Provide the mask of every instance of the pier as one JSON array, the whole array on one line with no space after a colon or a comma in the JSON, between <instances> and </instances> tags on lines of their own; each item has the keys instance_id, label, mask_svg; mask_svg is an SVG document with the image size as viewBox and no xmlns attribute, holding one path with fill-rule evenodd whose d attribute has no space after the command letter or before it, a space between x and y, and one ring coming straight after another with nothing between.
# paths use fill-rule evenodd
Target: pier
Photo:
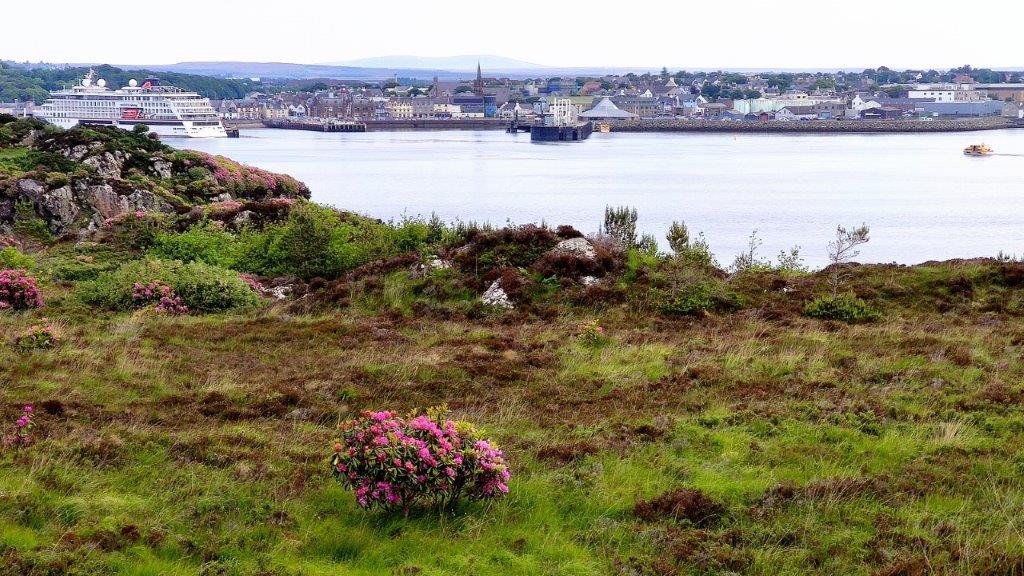
<instances>
[{"instance_id":1,"label":"pier","mask_svg":"<svg viewBox=\"0 0 1024 576\"><path fill-rule=\"evenodd\" d=\"M264 121L264 126L268 128L286 129L325 132L367 132L367 125L364 123L328 120L307 119L305 120L270 120Z\"/></svg>"}]
</instances>

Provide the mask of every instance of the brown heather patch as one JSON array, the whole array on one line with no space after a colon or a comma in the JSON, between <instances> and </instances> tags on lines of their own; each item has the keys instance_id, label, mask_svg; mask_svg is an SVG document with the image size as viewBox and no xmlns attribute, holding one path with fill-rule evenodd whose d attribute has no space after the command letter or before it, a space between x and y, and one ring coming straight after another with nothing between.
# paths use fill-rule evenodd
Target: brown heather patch
<instances>
[{"instance_id":1,"label":"brown heather patch","mask_svg":"<svg viewBox=\"0 0 1024 576\"><path fill-rule=\"evenodd\" d=\"M634 506L633 513L639 518L647 522L655 522L663 520L681 521L686 520L697 526L708 526L716 522L725 512L725 507L719 502L713 499L698 489L686 488L678 488L665 493L651 500L640 500Z\"/></svg>"},{"instance_id":2,"label":"brown heather patch","mask_svg":"<svg viewBox=\"0 0 1024 576\"><path fill-rule=\"evenodd\" d=\"M582 459L587 456L597 454L600 450L595 444L587 441L578 441L574 442L554 445L541 448L537 453L538 459L548 462L552 465L557 466L564 466Z\"/></svg>"}]
</instances>

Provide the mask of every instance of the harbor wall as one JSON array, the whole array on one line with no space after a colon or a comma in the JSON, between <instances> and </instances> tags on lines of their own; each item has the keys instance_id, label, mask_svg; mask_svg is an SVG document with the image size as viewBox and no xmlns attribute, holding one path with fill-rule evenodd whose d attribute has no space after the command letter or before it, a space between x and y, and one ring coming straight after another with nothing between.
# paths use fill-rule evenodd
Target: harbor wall
<instances>
[{"instance_id":1,"label":"harbor wall","mask_svg":"<svg viewBox=\"0 0 1024 576\"><path fill-rule=\"evenodd\" d=\"M738 132L761 133L906 133L974 131L1013 128L1024 128L1024 122L1016 119L991 117L987 118L939 119L929 121L913 120L862 120L755 121L682 120L678 119L650 120L630 120L603 122L612 125L612 132Z\"/></svg>"}]
</instances>

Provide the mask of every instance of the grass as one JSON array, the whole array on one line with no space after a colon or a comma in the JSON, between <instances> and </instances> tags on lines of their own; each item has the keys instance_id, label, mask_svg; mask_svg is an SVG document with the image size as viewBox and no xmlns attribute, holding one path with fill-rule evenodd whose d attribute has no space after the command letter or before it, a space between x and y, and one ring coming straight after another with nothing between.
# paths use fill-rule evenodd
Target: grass
<instances>
[{"instance_id":1,"label":"grass","mask_svg":"<svg viewBox=\"0 0 1024 576\"><path fill-rule=\"evenodd\" d=\"M775 313L783 303L752 289L748 310L688 318L657 318L619 306L564 306L555 317L493 313L474 320L421 312L406 276L392 272L347 308L299 315L281 305L196 317L91 310L74 299L76 281L65 276L75 257L62 246L35 255L48 309L0 316L0 333L15 336L44 315L61 323L65 341L56 349L22 353L0 342L0 416L7 427L25 402L37 405L37 442L29 448L0 452L0 574L718 574L1011 574L1024 569L1024 543L1019 519L1024 509L1023 319L1013 310L991 308L991 294L1014 298L1020 289L990 282L992 264L963 263L906 268L860 267L851 283L884 316L867 324L846 324ZM454 517L420 509L407 518L362 511L331 478L326 463L338 423L365 408L406 410L444 403L501 443L514 466L510 495L503 500L464 506ZM724 505L722 517L703 527L684 520L641 520L633 505L680 487L696 488ZM608 337L601 347L584 346L576 335L584 320L598 320ZM85 266L109 267L103 251Z\"/></svg>"}]
</instances>

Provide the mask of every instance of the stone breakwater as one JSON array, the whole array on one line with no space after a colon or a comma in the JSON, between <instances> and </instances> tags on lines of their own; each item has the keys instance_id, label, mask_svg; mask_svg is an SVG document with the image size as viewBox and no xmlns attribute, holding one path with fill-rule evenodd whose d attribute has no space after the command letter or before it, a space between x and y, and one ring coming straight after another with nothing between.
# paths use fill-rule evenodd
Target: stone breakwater
<instances>
[{"instance_id":1,"label":"stone breakwater","mask_svg":"<svg viewBox=\"0 0 1024 576\"><path fill-rule=\"evenodd\" d=\"M989 118L940 119L928 121L914 120L821 120L799 121L728 121L663 119L615 121L609 122L613 132L736 132L759 133L877 133L950 132L975 131L1014 128L1024 128L1024 122L1014 119L993 117Z\"/></svg>"}]
</instances>

